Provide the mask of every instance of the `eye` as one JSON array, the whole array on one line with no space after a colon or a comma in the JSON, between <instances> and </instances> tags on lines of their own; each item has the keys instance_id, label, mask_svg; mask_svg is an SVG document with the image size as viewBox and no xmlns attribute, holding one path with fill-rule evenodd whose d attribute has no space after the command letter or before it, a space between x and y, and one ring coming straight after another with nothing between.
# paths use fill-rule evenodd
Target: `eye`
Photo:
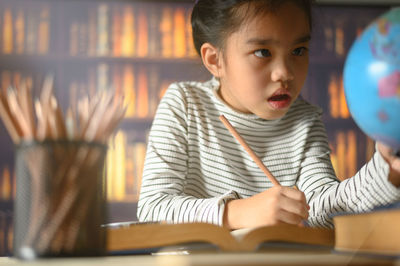
<instances>
[{"instance_id":1,"label":"eye","mask_svg":"<svg viewBox=\"0 0 400 266\"><path fill-rule=\"evenodd\" d=\"M297 49L293 50L292 54L296 56L302 56L306 54L308 50L308 48L304 47L298 47L300 48L295 48Z\"/></svg>"},{"instance_id":2,"label":"eye","mask_svg":"<svg viewBox=\"0 0 400 266\"><path fill-rule=\"evenodd\" d=\"M254 52L255 57L256 56L262 58L271 56L271 54L269 50L267 49L261 49Z\"/></svg>"}]
</instances>

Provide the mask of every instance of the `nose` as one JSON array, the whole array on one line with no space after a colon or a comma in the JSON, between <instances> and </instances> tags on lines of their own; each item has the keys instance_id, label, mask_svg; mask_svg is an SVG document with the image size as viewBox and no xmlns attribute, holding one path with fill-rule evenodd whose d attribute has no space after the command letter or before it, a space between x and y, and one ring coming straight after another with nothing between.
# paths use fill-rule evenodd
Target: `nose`
<instances>
[{"instance_id":1,"label":"nose","mask_svg":"<svg viewBox=\"0 0 400 266\"><path fill-rule=\"evenodd\" d=\"M271 79L274 82L281 82L284 84L294 79L294 75L292 70L290 64L287 59L283 58L277 58L272 66Z\"/></svg>"}]
</instances>

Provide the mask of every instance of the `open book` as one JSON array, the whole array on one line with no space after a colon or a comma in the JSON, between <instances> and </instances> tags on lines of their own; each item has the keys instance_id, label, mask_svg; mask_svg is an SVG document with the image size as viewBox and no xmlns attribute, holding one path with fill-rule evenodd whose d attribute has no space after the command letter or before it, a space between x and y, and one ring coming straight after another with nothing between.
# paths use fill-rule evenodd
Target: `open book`
<instances>
[{"instance_id":1,"label":"open book","mask_svg":"<svg viewBox=\"0 0 400 266\"><path fill-rule=\"evenodd\" d=\"M205 243L215 245L219 250L232 252L241 251L255 251L263 243L279 242L333 247L334 243L334 231L329 229L296 226L292 225L283 225L269 226L236 230L232 232L225 228L213 224L203 223L168 224L153 223L151 224L136 224L117 226L107 226L108 249L109 253L138 250L142 250L197 243Z\"/></svg>"},{"instance_id":2,"label":"open book","mask_svg":"<svg viewBox=\"0 0 400 266\"><path fill-rule=\"evenodd\" d=\"M365 253L400 257L400 202L392 204L380 207L370 212L356 214L352 213L346 214L339 214L333 217L335 230L319 228L294 226L285 224L281 225L242 229L231 231L225 228L210 224L204 223L171 224L153 223L148 224L124 223L109 224L107 228L108 248L109 253L127 252L138 250L151 250L155 251L164 247L173 246L185 246L192 243L204 243L216 246L219 250L232 252L241 251L254 251L266 243L280 243L323 246L333 250L357 253Z\"/></svg>"},{"instance_id":3,"label":"open book","mask_svg":"<svg viewBox=\"0 0 400 266\"><path fill-rule=\"evenodd\" d=\"M335 250L352 252L376 254L381 255L400 256L400 204L396 203L388 206L382 207L371 212L356 214L345 214L334 216L333 219L335 227Z\"/></svg>"}]
</instances>

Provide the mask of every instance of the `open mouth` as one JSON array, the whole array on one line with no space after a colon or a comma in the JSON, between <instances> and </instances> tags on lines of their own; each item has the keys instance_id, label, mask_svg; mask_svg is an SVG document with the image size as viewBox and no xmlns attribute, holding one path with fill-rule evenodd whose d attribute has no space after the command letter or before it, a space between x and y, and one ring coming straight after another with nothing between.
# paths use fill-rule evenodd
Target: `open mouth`
<instances>
[{"instance_id":1,"label":"open mouth","mask_svg":"<svg viewBox=\"0 0 400 266\"><path fill-rule=\"evenodd\" d=\"M290 105L291 101L291 97L289 94L283 93L285 94L278 94L274 95L269 98L268 99L268 103L275 109L281 109L286 108Z\"/></svg>"},{"instance_id":2,"label":"open mouth","mask_svg":"<svg viewBox=\"0 0 400 266\"><path fill-rule=\"evenodd\" d=\"M269 98L268 101L283 101L290 100L290 96L287 94L278 94L280 95L275 95Z\"/></svg>"}]
</instances>

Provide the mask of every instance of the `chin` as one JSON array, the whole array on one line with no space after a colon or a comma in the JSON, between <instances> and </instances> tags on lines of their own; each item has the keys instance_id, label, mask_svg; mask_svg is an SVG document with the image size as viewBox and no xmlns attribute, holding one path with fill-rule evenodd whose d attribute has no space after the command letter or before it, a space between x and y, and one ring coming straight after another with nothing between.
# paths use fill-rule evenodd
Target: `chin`
<instances>
[{"instance_id":1,"label":"chin","mask_svg":"<svg viewBox=\"0 0 400 266\"><path fill-rule=\"evenodd\" d=\"M259 117L266 120L274 120L279 119L286 115L286 114L289 110L289 108L282 110L270 110L262 112L256 113L255 114Z\"/></svg>"},{"instance_id":2,"label":"chin","mask_svg":"<svg viewBox=\"0 0 400 266\"><path fill-rule=\"evenodd\" d=\"M259 115L261 114L255 114L259 117L266 120L276 120L282 118L286 113L286 112L282 114L277 115L279 114L270 115L272 114L265 114Z\"/></svg>"}]
</instances>

